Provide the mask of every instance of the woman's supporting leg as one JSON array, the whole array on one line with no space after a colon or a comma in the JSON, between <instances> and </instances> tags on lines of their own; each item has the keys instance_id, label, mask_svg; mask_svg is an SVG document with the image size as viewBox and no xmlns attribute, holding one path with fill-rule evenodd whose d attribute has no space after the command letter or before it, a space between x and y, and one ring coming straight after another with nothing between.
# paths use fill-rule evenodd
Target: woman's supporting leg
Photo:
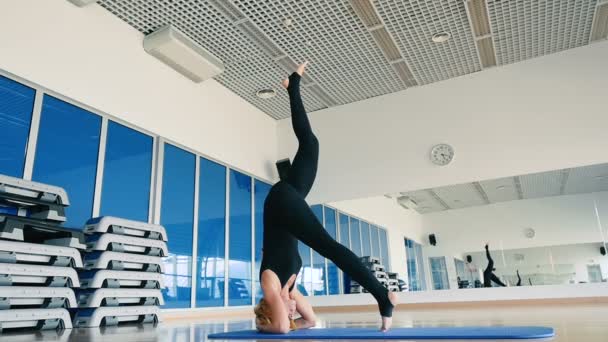
<instances>
[{"instance_id":1,"label":"woman's supporting leg","mask_svg":"<svg viewBox=\"0 0 608 342\"><path fill-rule=\"evenodd\" d=\"M286 192L282 202L283 209L282 215L283 225L290 233L324 257L331 260L342 270L374 296L378 303L381 315L385 317L392 317L393 305L390 300L388 291L354 253L344 246L334 240L327 232L304 200L295 193L295 191L286 189Z\"/></svg>"},{"instance_id":2,"label":"woman's supporting leg","mask_svg":"<svg viewBox=\"0 0 608 342\"><path fill-rule=\"evenodd\" d=\"M300 84L301 76L295 71L289 78L289 84L287 89L290 99L291 114L292 124L294 132L298 140L299 146L288 175L287 182L291 185L305 198L310 191L314 182L317 173L319 150L319 144L317 139L313 132L306 112L303 104L300 92Z\"/></svg>"}]
</instances>

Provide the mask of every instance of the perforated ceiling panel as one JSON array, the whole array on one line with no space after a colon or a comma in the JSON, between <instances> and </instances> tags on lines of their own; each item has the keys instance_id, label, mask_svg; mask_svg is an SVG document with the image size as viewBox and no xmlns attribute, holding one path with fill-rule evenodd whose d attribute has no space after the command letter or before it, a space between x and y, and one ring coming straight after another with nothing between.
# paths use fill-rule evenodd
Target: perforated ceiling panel
<instances>
[{"instance_id":1,"label":"perforated ceiling panel","mask_svg":"<svg viewBox=\"0 0 608 342\"><path fill-rule=\"evenodd\" d=\"M487 0L498 60L499 65L511 63L589 44L593 18L598 0Z\"/></svg>"},{"instance_id":2,"label":"perforated ceiling panel","mask_svg":"<svg viewBox=\"0 0 608 342\"><path fill-rule=\"evenodd\" d=\"M261 1L257 0L235 0L234 4L262 30L272 40L296 61L311 60L310 73L324 90L340 104L352 102L404 89L402 83L382 53L377 47L373 38L356 15L348 1L322 0ZM285 28L284 19L292 19L292 25Z\"/></svg>"},{"instance_id":3,"label":"perforated ceiling panel","mask_svg":"<svg viewBox=\"0 0 608 342\"><path fill-rule=\"evenodd\" d=\"M565 188L565 193L568 194L585 193L601 191L608 191L608 164L601 164L599 165L595 165L572 169L569 175Z\"/></svg>"},{"instance_id":4,"label":"perforated ceiling panel","mask_svg":"<svg viewBox=\"0 0 608 342\"><path fill-rule=\"evenodd\" d=\"M239 12L229 16L222 12L209 1L199 0L101 0L99 4L144 34L148 34L167 24L171 24L219 58L225 63L226 70L216 80L260 109L276 119L289 117L289 104L286 92L280 88L280 81L286 77L286 71L277 63L268 57L267 53L247 33L247 27L242 29L234 25L232 19L238 19ZM303 88L303 96L306 100L307 110L312 111L327 107L319 98ZM256 92L263 88L274 88L279 95L269 100L263 100L256 97Z\"/></svg>"},{"instance_id":5,"label":"perforated ceiling panel","mask_svg":"<svg viewBox=\"0 0 608 342\"><path fill-rule=\"evenodd\" d=\"M608 191L608 163L580 167L491 180L454 185L430 189L399 193L388 197L407 196L419 205L415 210L422 214L448 210L478 206L508 201L541 198L545 197Z\"/></svg>"},{"instance_id":6,"label":"perforated ceiling panel","mask_svg":"<svg viewBox=\"0 0 608 342\"><path fill-rule=\"evenodd\" d=\"M473 183L466 183L468 184L463 184L441 187L433 190L444 202L448 204L450 208L455 209L473 206L477 206L487 204L486 200Z\"/></svg>"},{"instance_id":7,"label":"perforated ceiling panel","mask_svg":"<svg viewBox=\"0 0 608 342\"><path fill-rule=\"evenodd\" d=\"M561 190L565 175L567 175L560 170L552 171L521 176L520 177L521 185L524 198L528 199L533 198L537 198L551 196L556 196L561 194Z\"/></svg>"},{"instance_id":8,"label":"perforated ceiling panel","mask_svg":"<svg viewBox=\"0 0 608 342\"><path fill-rule=\"evenodd\" d=\"M398 1L390 0L375 0L375 4L379 14L384 20L388 30L392 34L410 67L419 84L426 84L482 70L480 64L470 26L462 0L444 0L440 1L426 0ZM449 32L452 37L449 41L440 44L432 42L432 35L443 32Z\"/></svg>"},{"instance_id":9,"label":"perforated ceiling panel","mask_svg":"<svg viewBox=\"0 0 608 342\"><path fill-rule=\"evenodd\" d=\"M433 192L429 190L421 190L419 191L415 191L405 194L419 206L415 209L420 213L425 213L445 210L450 208L446 204L441 202Z\"/></svg>"},{"instance_id":10,"label":"perforated ceiling panel","mask_svg":"<svg viewBox=\"0 0 608 342\"><path fill-rule=\"evenodd\" d=\"M493 180L483 181L479 182L483 190L487 195L488 198L491 203L510 201L520 199L514 177L510 177L506 178L502 178Z\"/></svg>"},{"instance_id":11,"label":"perforated ceiling panel","mask_svg":"<svg viewBox=\"0 0 608 342\"><path fill-rule=\"evenodd\" d=\"M275 119L289 117L288 97L280 87L280 80L293 70L297 62L310 59L311 65L304 81L303 95L308 111L344 104L406 89L411 86L423 85L482 70L480 57L486 67L511 63L587 44L590 39L597 0L485 0L488 6L479 6L480 0L476 0L473 16L490 22L491 34L478 36L476 46L472 27L465 6L464 0L147 0L98 0L99 4L144 34L149 34L168 23L193 39L224 62L226 69L216 80ZM254 94L263 88L274 88L279 95L270 99L260 99ZM451 39L443 43L432 43L433 35L444 31L450 33ZM352 6L360 6L358 14Z\"/></svg>"}]
</instances>

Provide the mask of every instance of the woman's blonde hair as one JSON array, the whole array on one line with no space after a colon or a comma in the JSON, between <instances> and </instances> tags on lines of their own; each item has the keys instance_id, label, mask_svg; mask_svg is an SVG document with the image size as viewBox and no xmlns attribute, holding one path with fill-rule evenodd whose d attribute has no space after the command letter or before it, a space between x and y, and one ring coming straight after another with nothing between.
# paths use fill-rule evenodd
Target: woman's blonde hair
<instances>
[{"instance_id":1,"label":"woman's blonde hair","mask_svg":"<svg viewBox=\"0 0 608 342\"><path fill-rule=\"evenodd\" d=\"M255 321L257 329L261 331L261 327L272 324L271 317L272 312L270 306L266 300L262 298L258 304L254 308L254 312L256 316L256 321ZM296 330L297 328L294 320L290 318L290 330Z\"/></svg>"}]
</instances>

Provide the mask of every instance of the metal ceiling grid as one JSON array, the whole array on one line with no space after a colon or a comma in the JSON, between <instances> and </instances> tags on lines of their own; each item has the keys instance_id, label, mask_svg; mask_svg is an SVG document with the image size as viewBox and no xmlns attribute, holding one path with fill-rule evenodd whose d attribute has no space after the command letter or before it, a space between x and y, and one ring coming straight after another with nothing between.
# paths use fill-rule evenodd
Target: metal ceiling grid
<instances>
[{"instance_id":1,"label":"metal ceiling grid","mask_svg":"<svg viewBox=\"0 0 608 342\"><path fill-rule=\"evenodd\" d=\"M538 198L552 196L557 196L561 194L561 189L564 176L563 175L562 170L552 171L539 173L520 176L520 180L524 199Z\"/></svg>"},{"instance_id":2,"label":"metal ceiling grid","mask_svg":"<svg viewBox=\"0 0 608 342\"><path fill-rule=\"evenodd\" d=\"M340 105L401 90L405 88L365 27L360 21L347 1L323 0L290 0L280 1L234 0L234 4L289 56L296 61L310 60L311 64L309 69L318 84ZM285 27L284 19L291 19L291 25Z\"/></svg>"},{"instance_id":3,"label":"metal ceiling grid","mask_svg":"<svg viewBox=\"0 0 608 342\"><path fill-rule=\"evenodd\" d=\"M599 165L594 165L577 168L572 169L565 187L565 193L569 194L586 193L602 191L608 191L608 164L601 164Z\"/></svg>"},{"instance_id":4,"label":"metal ceiling grid","mask_svg":"<svg viewBox=\"0 0 608 342\"><path fill-rule=\"evenodd\" d=\"M99 4L144 34L148 34L167 24L171 24L222 60L225 64L226 71L214 79L222 84L275 119L290 117L288 98L284 91L278 91L278 96L268 100L259 99L255 94L262 88L279 88L281 80L287 76L286 72L282 67L267 56L264 51L249 36L245 34L232 22L233 18L218 10L209 0L100 0ZM305 88L303 93L309 112L328 107Z\"/></svg>"},{"instance_id":5,"label":"metal ceiling grid","mask_svg":"<svg viewBox=\"0 0 608 342\"><path fill-rule=\"evenodd\" d=\"M487 0L494 40L499 65L504 65L588 44L590 37L593 19L595 12L597 0Z\"/></svg>"},{"instance_id":6,"label":"metal ceiling grid","mask_svg":"<svg viewBox=\"0 0 608 342\"><path fill-rule=\"evenodd\" d=\"M488 198L491 203L510 201L519 199L518 192L516 186L514 177L506 177L508 178L503 178L484 181L479 182L482 188L487 195Z\"/></svg>"},{"instance_id":7,"label":"metal ceiling grid","mask_svg":"<svg viewBox=\"0 0 608 342\"><path fill-rule=\"evenodd\" d=\"M99 0L99 4L145 35L167 24L171 24L222 60L227 68L216 80L275 119L286 118L290 116L287 96L282 90L272 99L261 100L254 93L263 88L279 88L278 83L295 65L295 61L311 60L310 72L305 77L303 94L309 112L328 107L357 101L402 90L408 85L431 83L482 70L479 59L494 46L499 66L588 44L590 40L595 14L598 37L604 37L602 9L597 0L485 0L492 36L480 36L478 53L464 0L366 0L379 16L378 20L383 28L376 30L365 26L349 0ZM403 57L392 65L379 47L378 39L390 46L393 38ZM432 35L448 31L453 38L441 44L431 42ZM385 29L387 37L374 37ZM284 25L284 19L292 19L290 24Z\"/></svg>"},{"instance_id":8,"label":"metal ceiling grid","mask_svg":"<svg viewBox=\"0 0 608 342\"><path fill-rule=\"evenodd\" d=\"M374 3L388 30L392 35L403 54L419 84L427 84L479 71L481 70L474 39L470 27L463 1L459 0L445 0L439 1L419 0L405 1L383 0L376 0ZM447 32L451 33L451 39L443 43L434 43L432 39L433 35L442 32Z\"/></svg>"},{"instance_id":9,"label":"metal ceiling grid","mask_svg":"<svg viewBox=\"0 0 608 342\"><path fill-rule=\"evenodd\" d=\"M433 190L441 200L448 204L449 208L456 209L473 206L478 206L488 204L488 203L482 195L477 189L474 183L465 183L467 184L462 184L440 187Z\"/></svg>"},{"instance_id":10,"label":"metal ceiling grid","mask_svg":"<svg viewBox=\"0 0 608 342\"><path fill-rule=\"evenodd\" d=\"M421 214L438 211L442 211L446 209L443 203L439 202L435 196L430 191L426 190L420 190L402 194L408 196L419 206L415 209Z\"/></svg>"}]
</instances>

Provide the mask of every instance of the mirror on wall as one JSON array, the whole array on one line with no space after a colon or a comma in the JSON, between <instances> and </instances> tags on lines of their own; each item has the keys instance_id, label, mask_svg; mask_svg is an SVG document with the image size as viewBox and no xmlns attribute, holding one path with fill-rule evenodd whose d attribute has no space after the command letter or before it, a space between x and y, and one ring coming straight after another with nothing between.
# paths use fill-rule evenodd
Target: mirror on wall
<instances>
[{"instance_id":1,"label":"mirror on wall","mask_svg":"<svg viewBox=\"0 0 608 342\"><path fill-rule=\"evenodd\" d=\"M608 230L608 163L494 179L401 193L397 201L420 214L424 235L423 241L405 241L410 291L479 288L485 287L561 285L606 282L608 278L608 257L606 253ZM434 234L435 244L431 243L429 237Z\"/></svg>"}]
</instances>

